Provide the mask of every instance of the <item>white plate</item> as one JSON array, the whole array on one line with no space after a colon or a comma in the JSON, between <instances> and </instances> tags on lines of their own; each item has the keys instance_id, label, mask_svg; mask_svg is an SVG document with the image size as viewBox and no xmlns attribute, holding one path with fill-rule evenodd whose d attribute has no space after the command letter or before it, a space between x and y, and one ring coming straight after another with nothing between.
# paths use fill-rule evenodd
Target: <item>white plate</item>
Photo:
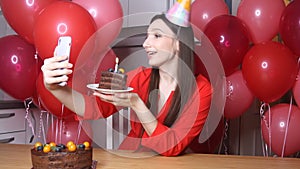
<instances>
[{"instance_id":1,"label":"white plate","mask_svg":"<svg viewBox=\"0 0 300 169\"><path fill-rule=\"evenodd\" d=\"M124 92L128 92L133 90L133 88L129 87L126 89L122 90L118 90L106 89L98 88L99 84L89 84L86 86L90 89L92 89L98 91L102 93L108 94L119 93Z\"/></svg>"}]
</instances>

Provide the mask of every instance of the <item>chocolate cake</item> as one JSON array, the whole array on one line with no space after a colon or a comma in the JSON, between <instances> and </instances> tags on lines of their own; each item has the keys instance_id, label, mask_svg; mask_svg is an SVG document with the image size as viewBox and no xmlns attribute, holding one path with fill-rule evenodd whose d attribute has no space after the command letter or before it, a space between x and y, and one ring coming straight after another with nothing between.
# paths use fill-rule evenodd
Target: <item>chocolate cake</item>
<instances>
[{"instance_id":1,"label":"chocolate cake","mask_svg":"<svg viewBox=\"0 0 300 169\"><path fill-rule=\"evenodd\" d=\"M56 147L51 147L51 150L49 150L49 153L37 148L32 148L31 151L31 157L33 168L34 169L91 169L92 167L93 160L92 159L92 147L85 147L77 148L76 150L70 151L66 148L61 149L58 151Z\"/></svg>"},{"instance_id":2,"label":"chocolate cake","mask_svg":"<svg viewBox=\"0 0 300 169\"><path fill-rule=\"evenodd\" d=\"M108 71L105 71L101 72L101 75L99 84L99 88L104 89L121 90L127 89L126 82L127 84L127 75L123 73L119 72Z\"/></svg>"}]
</instances>

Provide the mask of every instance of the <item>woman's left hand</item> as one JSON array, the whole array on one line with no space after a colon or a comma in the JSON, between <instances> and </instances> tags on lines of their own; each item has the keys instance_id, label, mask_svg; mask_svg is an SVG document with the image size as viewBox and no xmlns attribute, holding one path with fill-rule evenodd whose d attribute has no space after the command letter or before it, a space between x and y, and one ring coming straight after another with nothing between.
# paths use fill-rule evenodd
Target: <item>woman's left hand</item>
<instances>
[{"instance_id":1,"label":"woman's left hand","mask_svg":"<svg viewBox=\"0 0 300 169\"><path fill-rule=\"evenodd\" d=\"M120 93L105 94L100 92L95 91L93 94L93 95L97 96L102 100L106 102L110 103L116 106L131 107L140 107L137 105L141 104L144 104L137 93L128 92Z\"/></svg>"}]
</instances>

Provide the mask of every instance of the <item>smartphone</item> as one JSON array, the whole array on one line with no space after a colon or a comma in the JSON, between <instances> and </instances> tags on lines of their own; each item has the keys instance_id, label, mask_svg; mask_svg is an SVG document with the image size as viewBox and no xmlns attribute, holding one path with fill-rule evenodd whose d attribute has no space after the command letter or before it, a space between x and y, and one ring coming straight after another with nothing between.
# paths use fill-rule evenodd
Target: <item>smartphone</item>
<instances>
[{"instance_id":1,"label":"smartphone","mask_svg":"<svg viewBox=\"0 0 300 169\"><path fill-rule=\"evenodd\" d=\"M56 56L68 56L66 60L63 62L69 62L70 53L71 49L71 44L72 40L71 36L63 36L59 37L55 51L56 52ZM58 84L61 86L64 86L68 83L66 82L62 82Z\"/></svg>"}]
</instances>

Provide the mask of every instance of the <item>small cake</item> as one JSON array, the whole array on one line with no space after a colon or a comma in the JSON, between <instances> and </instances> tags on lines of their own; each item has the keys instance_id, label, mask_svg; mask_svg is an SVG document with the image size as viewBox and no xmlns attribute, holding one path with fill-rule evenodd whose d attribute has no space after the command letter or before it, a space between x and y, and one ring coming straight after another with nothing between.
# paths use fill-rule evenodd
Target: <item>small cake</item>
<instances>
[{"instance_id":1,"label":"small cake","mask_svg":"<svg viewBox=\"0 0 300 169\"><path fill-rule=\"evenodd\" d=\"M124 74L124 70L120 69L120 70L116 72L112 69L109 69L111 70L101 72L101 75L99 84L99 88L104 89L121 90L127 89L126 82L127 84L127 76L128 75ZM120 71L121 70L123 71Z\"/></svg>"},{"instance_id":2,"label":"small cake","mask_svg":"<svg viewBox=\"0 0 300 169\"><path fill-rule=\"evenodd\" d=\"M36 144L34 148L31 149L31 157L33 168L34 169L91 169L92 167L93 160L92 159L92 147L88 146L85 145L87 144L82 144L76 145L74 144L70 146L60 145L48 145L50 144L42 145L38 145Z\"/></svg>"}]
</instances>

